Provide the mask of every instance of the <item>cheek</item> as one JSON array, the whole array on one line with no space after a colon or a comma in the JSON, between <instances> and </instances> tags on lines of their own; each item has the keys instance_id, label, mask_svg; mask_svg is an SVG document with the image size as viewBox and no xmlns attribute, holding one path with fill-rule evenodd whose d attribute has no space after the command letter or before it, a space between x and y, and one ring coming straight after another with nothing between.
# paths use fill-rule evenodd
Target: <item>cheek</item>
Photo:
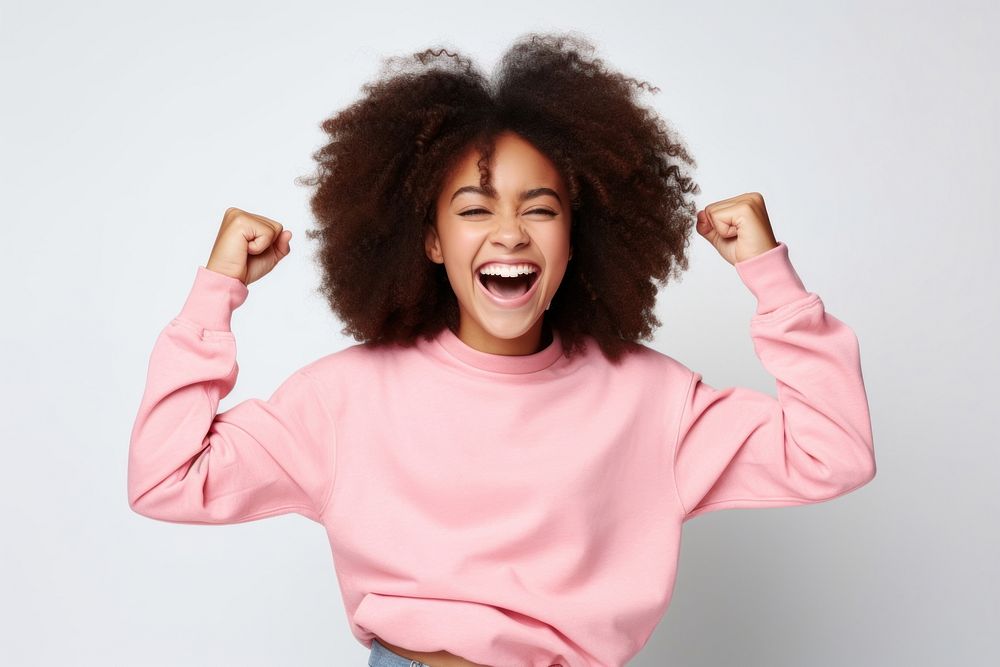
<instances>
[{"instance_id":1,"label":"cheek","mask_svg":"<svg viewBox=\"0 0 1000 667\"><path fill-rule=\"evenodd\" d=\"M469 278L469 271L453 260L445 263L445 267L449 282L456 293L466 288Z\"/></svg>"},{"instance_id":2,"label":"cheek","mask_svg":"<svg viewBox=\"0 0 1000 667\"><path fill-rule=\"evenodd\" d=\"M563 262L568 261L570 251L571 243L567 230L552 230L552 233L544 239L546 254L553 262Z\"/></svg>"},{"instance_id":3,"label":"cheek","mask_svg":"<svg viewBox=\"0 0 1000 667\"><path fill-rule=\"evenodd\" d=\"M456 269L461 268L469 272L487 240L483 234L474 230L454 230L443 242L448 262L455 265Z\"/></svg>"}]
</instances>

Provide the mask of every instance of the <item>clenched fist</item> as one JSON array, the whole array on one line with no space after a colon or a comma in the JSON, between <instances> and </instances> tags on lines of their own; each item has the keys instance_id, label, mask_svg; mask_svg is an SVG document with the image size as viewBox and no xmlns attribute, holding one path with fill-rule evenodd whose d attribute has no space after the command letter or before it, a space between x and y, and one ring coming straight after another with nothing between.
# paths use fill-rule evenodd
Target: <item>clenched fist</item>
<instances>
[{"instance_id":1,"label":"clenched fist","mask_svg":"<svg viewBox=\"0 0 1000 667\"><path fill-rule=\"evenodd\" d=\"M766 209L762 194L755 192L750 192L710 204L697 213L697 231L714 246L721 256L732 265L768 251L778 245Z\"/></svg>"},{"instance_id":2,"label":"clenched fist","mask_svg":"<svg viewBox=\"0 0 1000 667\"><path fill-rule=\"evenodd\" d=\"M265 217L231 207L224 212L223 220L206 268L240 280L247 285L259 279L271 271L281 259L289 254L292 232L284 229L280 223Z\"/></svg>"}]
</instances>

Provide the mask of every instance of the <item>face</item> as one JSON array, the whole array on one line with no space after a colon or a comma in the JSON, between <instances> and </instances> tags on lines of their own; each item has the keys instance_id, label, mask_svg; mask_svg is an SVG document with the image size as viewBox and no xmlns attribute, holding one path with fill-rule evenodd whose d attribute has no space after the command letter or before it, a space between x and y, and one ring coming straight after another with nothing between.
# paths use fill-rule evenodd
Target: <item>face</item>
<instances>
[{"instance_id":1,"label":"face","mask_svg":"<svg viewBox=\"0 0 1000 667\"><path fill-rule=\"evenodd\" d=\"M478 350L499 354L531 354L541 349L543 316L564 276L571 253L569 193L555 165L530 143L511 131L498 135L490 169L492 193L480 190L479 150L469 149L446 180L437 200L435 226L428 231L425 250L431 261L443 264L460 306L459 339ZM481 277L480 271L499 266L496 261L506 265L499 276ZM524 269L524 263L534 268L533 276L513 277L516 269ZM494 296L484 281L502 296Z\"/></svg>"}]
</instances>

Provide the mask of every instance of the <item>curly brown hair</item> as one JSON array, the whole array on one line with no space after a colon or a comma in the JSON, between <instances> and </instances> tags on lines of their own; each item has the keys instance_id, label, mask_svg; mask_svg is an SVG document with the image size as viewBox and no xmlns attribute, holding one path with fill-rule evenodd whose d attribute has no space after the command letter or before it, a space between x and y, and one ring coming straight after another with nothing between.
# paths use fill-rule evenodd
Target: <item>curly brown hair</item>
<instances>
[{"instance_id":1,"label":"curly brown hair","mask_svg":"<svg viewBox=\"0 0 1000 667\"><path fill-rule=\"evenodd\" d=\"M481 187L487 187L495 137L512 130L545 154L559 170L571 194L573 255L545 321L559 332L567 357L583 349L590 335L613 362L661 325L654 312L658 287L688 268L686 252L697 208L687 195L701 192L682 167L697 165L664 120L636 102L637 91L660 89L607 69L601 59L587 58L595 49L589 40L573 32L558 34L529 33L517 39L499 61L491 79L486 79L469 59L442 48L430 48L405 57L385 58L379 78L363 86L364 96L320 124L330 141L313 154L319 170L296 182L317 188L309 201L319 227L306 231L307 238L320 240L316 258L322 272L321 293L345 325L341 332L369 345L413 345L419 335L429 340L444 328L458 329L459 307L443 266L427 259L424 242L428 227L435 224L437 197L448 173L469 147L480 150Z\"/></svg>"}]
</instances>

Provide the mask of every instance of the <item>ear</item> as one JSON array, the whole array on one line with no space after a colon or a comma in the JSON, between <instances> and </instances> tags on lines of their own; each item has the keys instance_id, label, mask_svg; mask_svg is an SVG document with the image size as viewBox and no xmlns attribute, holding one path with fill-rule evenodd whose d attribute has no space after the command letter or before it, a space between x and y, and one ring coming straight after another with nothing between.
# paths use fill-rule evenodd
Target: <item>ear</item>
<instances>
[{"instance_id":1,"label":"ear","mask_svg":"<svg viewBox=\"0 0 1000 667\"><path fill-rule=\"evenodd\" d=\"M425 236L425 253L431 261L442 265L444 261L443 254L441 251L439 238L435 226L428 226Z\"/></svg>"}]
</instances>

